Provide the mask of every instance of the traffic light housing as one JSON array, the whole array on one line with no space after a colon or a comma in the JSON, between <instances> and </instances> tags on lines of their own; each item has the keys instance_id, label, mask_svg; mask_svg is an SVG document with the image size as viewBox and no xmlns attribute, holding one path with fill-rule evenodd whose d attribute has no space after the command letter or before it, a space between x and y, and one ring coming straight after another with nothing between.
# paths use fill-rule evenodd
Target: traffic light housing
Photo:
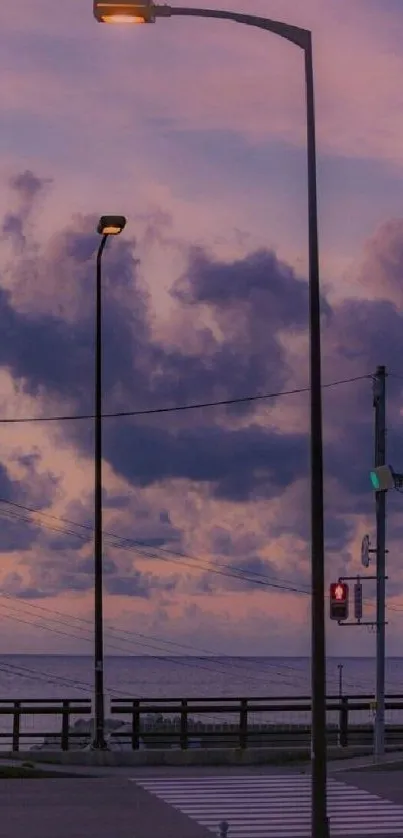
<instances>
[{"instance_id":1,"label":"traffic light housing","mask_svg":"<svg viewBox=\"0 0 403 838\"><path fill-rule=\"evenodd\" d=\"M388 465L382 465L372 469L370 473L370 477L373 489L378 492L383 492L395 488L396 482L394 473L392 467Z\"/></svg>"},{"instance_id":2,"label":"traffic light housing","mask_svg":"<svg viewBox=\"0 0 403 838\"><path fill-rule=\"evenodd\" d=\"M332 620L343 621L348 619L349 611L349 588L346 582L339 581L335 583L331 583L330 588L330 619Z\"/></svg>"},{"instance_id":3,"label":"traffic light housing","mask_svg":"<svg viewBox=\"0 0 403 838\"><path fill-rule=\"evenodd\" d=\"M359 581L357 581L354 586L354 616L357 621L361 621L363 613L363 594L362 583Z\"/></svg>"}]
</instances>

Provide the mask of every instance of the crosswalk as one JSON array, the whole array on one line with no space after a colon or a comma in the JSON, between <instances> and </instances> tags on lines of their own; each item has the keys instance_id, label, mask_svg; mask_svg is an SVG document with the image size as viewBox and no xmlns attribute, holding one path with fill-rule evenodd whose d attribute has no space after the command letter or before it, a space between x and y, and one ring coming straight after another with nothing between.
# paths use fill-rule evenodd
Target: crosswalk
<instances>
[{"instance_id":1,"label":"crosswalk","mask_svg":"<svg viewBox=\"0 0 403 838\"><path fill-rule=\"evenodd\" d=\"M138 785L174 807L216 835L220 835L219 824L223 821L228 822L228 838L311 838L311 778L305 774L251 775L241 776L191 777L132 778ZM328 812L331 838L357 836L403 836L403 807L369 792L329 778L328 783Z\"/></svg>"}]
</instances>

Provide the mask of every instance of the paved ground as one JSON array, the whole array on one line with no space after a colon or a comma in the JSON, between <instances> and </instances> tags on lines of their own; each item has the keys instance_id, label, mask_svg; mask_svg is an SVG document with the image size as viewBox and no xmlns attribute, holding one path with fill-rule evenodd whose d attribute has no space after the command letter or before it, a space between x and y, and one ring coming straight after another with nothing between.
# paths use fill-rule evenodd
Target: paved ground
<instances>
[{"instance_id":1,"label":"paved ground","mask_svg":"<svg viewBox=\"0 0 403 838\"><path fill-rule=\"evenodd\" d=\"M73 838L206 838L209 833L195 822L163 802L153 797L133 783L114 778L102 779L60 779L0 780L0 838Z\"/></svg>"},{"instance_id":2,"label":"paved ground","mask_svg":"<svg viewBox=\"0 0 403 838\"><path fill-rule=\"evenodd\" d=\"M228 838L310 838L311 779L308 775L295 772L279 773L266 772L259 774L230 774L217 776L191 777L158 776L133 779L133 783L139 784L157 799L168 803L217 835L219 821L224 820L229 824ZM332 838L393 836L403 838L403 793L397 779L391 788L387 777L362 772L354 773L349 772L344 775L330 776L328 782L328 813Z\"/></svg>"},{"instance_id":3,"label":"paved ground","mask_svg":"<svg viewBox=\"0 0 403 838\"><path fill-rule=\"evenodd\" d=\"M356 771L354 770L337 773L337 780L341 780L344 783L350 784L369 791L385 798L403 807L403 770L397 771L384 771L375 769L370 771ZM403 838L403 829L399 837Z\"/></svg>"},{"instance_id":4,"label":"paved ground","mask_svg":"<svg viewBox=\"0 0 403 838\"><path fill-rule=\"evenodd\" d=\"M142 838L210 838L218 833L218 822L225 817L230 824L228 838L310 838L309 826L310 788L309 766L280 769L272 766L245 768L137 768L105 769L95 769L97 776L93 778L12 780L0 780L0 838ZM378 769L366 770L362 765L343 768L340 764L329 768L329 813L331 820L331 838L403 838L403 770Z\"/></svg>"}]
</instances>

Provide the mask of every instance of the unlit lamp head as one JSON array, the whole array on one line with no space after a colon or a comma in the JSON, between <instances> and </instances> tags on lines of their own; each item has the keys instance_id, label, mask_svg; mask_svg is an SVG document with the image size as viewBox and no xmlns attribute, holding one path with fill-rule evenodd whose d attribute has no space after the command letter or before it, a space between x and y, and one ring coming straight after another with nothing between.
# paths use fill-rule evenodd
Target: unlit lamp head
<instances>
[{"instance_id":1,"label":"unlit lamp head","mask_svg":"<svg viewBox=\"0 0 403 838\"><path fill-rule=\"evenodd\" d=\"M98 224L97 231L100 235L118 235L122 232L126 225L126 218L123 216L108 215L101 217Z\"/></svg>"},{"instance_id":2,"label":"unlit lamp head","mask_svg":"<svg viewBox=\"0 0 403 838\"><path fill-rule=\"evenodd\" d=\"M122 2L118 0L94 0L94 16L98 22L121 24L151 23L155 22L154 8L151 0L143 0L143 2Z\"/></svg>"}]
</instances>

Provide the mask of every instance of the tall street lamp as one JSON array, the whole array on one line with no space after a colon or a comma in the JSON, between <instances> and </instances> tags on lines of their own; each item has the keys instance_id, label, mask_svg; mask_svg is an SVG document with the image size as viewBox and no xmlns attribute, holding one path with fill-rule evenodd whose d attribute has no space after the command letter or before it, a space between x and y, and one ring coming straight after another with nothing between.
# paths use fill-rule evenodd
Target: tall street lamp
<instances>
[{"instance_id":1,"label":"tall street lamp","mask_svg":"<svg viewBox=\"0 0 403 838\"><path fill-rule=\"evenodd\" d=\"M107 748L105 737L104 666L103 641L103 544L102 521L102 292L102 256L108 237L120 235L126 224L126 219L122 216L102 216L99 221L97 231L102 237L97 253L96 272L96 326L95 333L96 340L95 363L95 462L94 523L95 617L95 653L94 660L95 666L94 703L95 727L92 747L96 750L103 750Z\"/></svg>"},{"instance_id":2,"label":"tall street lamp","mask_svg":"<svg viewBox=\"0 0 403 838\"><path fill-rule=\"evenodd\" d=\"M311 463L311 520L312 644L311 672L312 684L312 838L329 838L329 823L327 818L326 713L326 679L324 589L324 534L322 410L321 373L320 285L319 272L316 150L312 34L309 30L269 19L247 14L219 10L155 5L149 0L139 2L112 0L94 0L94 15L97 21L105 23L154 23L159 17L187 16L227 20L265 30L284 38L303 50L305 67L307 136L308 213L309 229L309 321L310 343L310 409Z\"/></svg>"}]
</instances>

